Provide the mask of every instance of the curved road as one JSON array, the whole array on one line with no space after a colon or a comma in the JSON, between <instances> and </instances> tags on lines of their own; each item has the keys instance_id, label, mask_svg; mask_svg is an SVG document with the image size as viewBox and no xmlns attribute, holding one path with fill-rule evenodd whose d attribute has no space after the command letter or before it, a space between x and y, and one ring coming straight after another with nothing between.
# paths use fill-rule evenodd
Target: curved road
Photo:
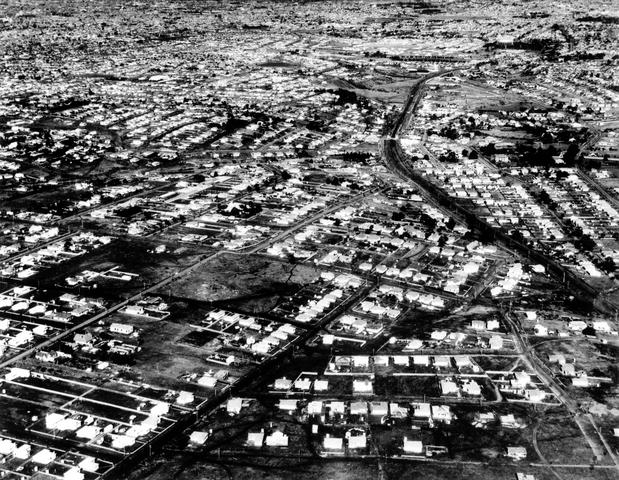
<instances>
[{"instance_id":1,"label":"curved road","mask_svg":"<svg viewBox=\"0 0 619 480\"><path fill-rule=\"evenodd\" d=\"M597 297L598 292L581 279L540 252L512 240L505 233L491 227L474 213L456 203L442 190L414 171L402 149L399 138L402 131L408 127L422 97L423 88L429 80L453 72L454 69L430 74L421 79L412 87L404 107L391 129L389 136L384 136L380 145L382 158L389 169L403 178L417 186L427 199L447 206L454 217L473 223L477 228L493 232L496 238L508 248L513 248L533 259L548 266L548 271L560 277L562 273L571 280L572 290L593 300ZM544 383L569 411L598 459L602 458L605 449L614 463L615 468L619 471L619 460L599 429L591 415L582 418L578 403L569 397L557 384L553 377L541 367L534 353L520 333L518 325L506 314L504 316L511 327L523 361ZM586 429L586 423L591 425L599 438L591 438ZM616 305L607 303L605 309L616 310ZM545 457L540 456L543 462Z\"/></svg>"}]
</instances>

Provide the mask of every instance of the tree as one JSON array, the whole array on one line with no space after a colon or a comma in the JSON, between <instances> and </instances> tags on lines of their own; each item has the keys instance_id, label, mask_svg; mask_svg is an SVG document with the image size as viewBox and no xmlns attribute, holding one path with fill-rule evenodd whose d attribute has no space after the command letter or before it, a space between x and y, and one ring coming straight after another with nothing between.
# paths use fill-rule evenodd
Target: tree
<instances>
[{"instance_id":1,"label":"tree","mask_svg":"<svg viewBox=\"0 0 619 480\"><path fill-rule=\"evenodd\" d=\"M444 162L453 163L457 163L458 159L456 153L450 150L450 151L445 154L440 155L439 157L439 161Z\"/></svg>"},{"instance_id":2,"label":"tree","mask_svg":"<svg viewBox=\"0 0 619 480\"><path fill-rule=\"evenodd\" d=\"M541 140L541 142L544 144L550 144L554 142L554 138L553 136L550 132L546 132L542 135Z\"/></svg>"},{"instance_id":3,"label":"tree","mask_svg":"<svg viewBox=\"0 0 619 480\"><path fill-rule=\"evenodd\" d=\"M610 257L605 257L600 263L599 267L604 271L607 273L614 273L616 269L616 266L614 260Z\"/></svg>"},{"instance_id":4,"label":"tree","mask_svg":"<svg viewBox=\"0 0 619 480\"><path fill-rule=\"evenodd\" d=\"M591 251L596 247L596 243L595 242L589 235L585 234L583 234L580 238L580 239L575 242L576 247L583 251Z\"/></svg>"},{"instance_id":5,"label":"tree","mask_svg":"<svg viewBox=\"0 0 619 480\"><path fill-rule=\"evenodd\" d=\"M424 213L423 212L420 216L420 220L421 222L428 230L433 231L436 227L437 223L436 219Z\"/></svg>"},{"instance_id":6,"label":"tree","mask_svg":"<svg viewBox=\"0 0 619 480\"><path fill-rule=\"evenodd\" d=\"M516 229L512 231L511 236L513 239L522 244L525 244L526 242L524 236L521 231Z\"/></svg>"},{"instance_id":7,"label":"tree","mask_svg":"<svg viewBox=\"0 0 619 480\"><path fill-rule=\"evenodd\" d=\"M574 142L571 142L563 156L563 158L564 162L568 165L573 165L575 161L579 151L579 149L578 145Z\"/></svg>"},{"instance_id":8,"label":"tree","mask_svg":"<svg viewBox=\"0 0 619 480\"><path fill-rule=\"evenodd\" d=\"M542 190L539 194L539 199L542 203L547 204L551 201L549 194L544 190Z\"/></svg>"},{"instance_id":9,"label":"tree","mask_svg":"<svg viewBox=\"0 0 619 480\"><path fill-rule=\"evenodd\" d=\"M491 155L495 153L496 153L496 148L494 143L490 143L487 146L483 147L482 148L483 153L485 153L487 155Z\"/></svg>"}]
</instances>

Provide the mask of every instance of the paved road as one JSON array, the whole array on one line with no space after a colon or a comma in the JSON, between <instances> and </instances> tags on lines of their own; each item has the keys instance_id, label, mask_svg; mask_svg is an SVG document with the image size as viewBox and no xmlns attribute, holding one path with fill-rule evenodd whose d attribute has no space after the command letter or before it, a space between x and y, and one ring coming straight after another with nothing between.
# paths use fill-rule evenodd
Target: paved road
<instances>
[{"instance_id":1,"label":"paved road","mask_svg":"<svg viewBox=\"0 0 619 480\"><path fill-rule=\"evenodd\" d=\"M225 250L221 250L201 258L196 262L176 272L125 300L107 308L103 311L76 325L10 358L0 362L0 368L8 366L20 360L24 359L45 348L65 338L119 310L129 304L139 300L145 295L159 291L167 285L188 275L217 256L227 253L239 253ZM255 253L288 236L292 233L324 216L380 190L376 188L351 197L344 198L333 205L307 218L272 237L266 239L240 253L248 255ZM24 252L16 256L22 256Z\"/></svg>"},{"instance_id":2,"label":"paved road","mask_svg":"<svg viewBox=\"0 0 619 480\"><path fill-rule=\"evenodd\" d=\"M615 197L608 193L600 183L589 175L589 174L577 167L577 174L589 187L594 189L597 193L611 205L616 209L619 209L619 201Z\"/></svg>"},{"instance_id":3,"label":"paved road","mask_svg":"<svg viewBox=\"0 0 619 480\"><path fill-rule=\"evenodd\" d=\"M583 418L581 413L579 404L568 395L557 383L553 376L549 374L535 354L534 349L529 345L520 328L508 313L504 312L504 318L511 329L513 333L520 351L522 360L531 371L533 371L552 392L571 414L596 457L600 461L604 459L605 451L608 453L619 473L619 461L596 424L592 416L588 415ZM597 438L592 437L587 430L587 422L593 427L597 434Z\"/></svg>"},{"instance_id":4,"label":"paved road","mask_svg":"<svg viewBox=\"0 0 619 480\"><path fill-rule=\"evenodd\" d=\"M547 465L552 474L559 480L564 480L550 465L548 461L543 454L539 448L537 440L537 433L541 423L539 418L532 432L532 443L535 451L542 462Z\"/></svg>"},{"instance_id":5,"label":"paved road","mask_svg":"<svg viewBox=\"0 0 619 480\"><path fill-rule=\"evenodd\" d=\"M37 352L51 346L108 316L113 313L151 293L157 292L168 285L187 276L217 256L228 253L235 253L243 255L253 254L274 243L285 238L296 231L326 215L335 211L346 205L359 201L367 196L380 191L378 187L353 196L342 198L334 204L290 227L262 241L242 252L231 252L224 249L202 257L196 262L170 275L158 282L128 298L111 306L82 322L10 358L0 362L0 368L8 367L33 355ZM274 369L282 357L298 346L303 344L348 307L368 293L370 285L358 290L358 291L322 318L320 322L312 325L307 325L305 331L285 349L265 363ZM197 420L197 416L190 415L175 427L168 430L154 439L159 444L170 436L189 426ZM132 462L152 453L150 442L134 456L129 457L119 464L122 469ZM230 395L233 389L223 391L208 403L208 412L217 407Z\"/></svg>"},{"instance_id":6,"label":"paved road","mask_svg":"<svg viewBox=\"0 0 619 480\"><path fill-rule=\"evenodd\" d=\"M33 252L46 247L57 242L68 238L76 234L77 232L69 231L45 242L37 244L32 247L20 251L8 257L4 258L0 260L3 263L8 263L14 260L27 255Z\"/></svg>"},{"instance_id":7,"label":"paved road","mask_svg":"<svg viewBox=\"0 0 619 480\"><path fill-rule=\"evenodd\" d=\"M598 459L602 459L605 449L610 456L619 472L619 462L596 425L592 417L587 417L588 423L590 423L598 434L599 438L592 438L587 431L586 425L580 414L579 405L564 392L557 384L553 377L546 372L538 362L532 349L528 347L520 333L519 328L506 314L506 319L511 326L518 346L522 354L522 360L529 367L531 371L536 372L539 377L572 414L576 422ZM390 136L382 139L381 154L388 168L418 186L426 196L434 197L427 189L420 187L410 165L403 160L404 156L399 143L399 136L403 129L408 126L419 103L423 92L423 87L428 80L451 72L440 72L426 76L419 80L412 88L404 108L390 132ZM460 206L452 214L457 218L477 218L474 214ZM546 259L547 266L553 263L550 259ZM589 292L583 284L584 289L581 293ZM545 259L544 255L538 253L538 257ZM564 269L557 264L560 271Z\"/></svg>"},{"instance_id":8,"label":"paved road","mask_svg":"<svg viewBox=\"0 0 619 480\"><path fill-rule=\"evenodd\" d=\"M216 256L223 252L219 251L202 258L197 262L169 276L125 300L107 308L103 311L72 327L10 358L0 362L0 368L3 368L29 357L35 353L67 337L117 311L131 303L140 299L143 295L147 295L156 291L174 281L187 275Z\"/></svg>"}]
</instances>

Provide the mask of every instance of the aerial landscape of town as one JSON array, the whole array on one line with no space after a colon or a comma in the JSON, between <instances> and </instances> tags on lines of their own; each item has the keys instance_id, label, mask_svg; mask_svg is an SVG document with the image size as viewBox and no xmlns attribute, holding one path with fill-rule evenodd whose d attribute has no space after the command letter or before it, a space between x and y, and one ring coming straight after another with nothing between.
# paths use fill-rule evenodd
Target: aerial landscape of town
<instances>
[{"instance_id":1,"label":"aerial landscape of town","mask_svg":"<svg viewBox=\"0 0 619 480\"><path fill-rule=\"evenodd\" d=\"M413 479L615 480L619 473L619 4L610 0L7 0L0 2L0 480L286 480Z\"/></svg>"}]
</instances>

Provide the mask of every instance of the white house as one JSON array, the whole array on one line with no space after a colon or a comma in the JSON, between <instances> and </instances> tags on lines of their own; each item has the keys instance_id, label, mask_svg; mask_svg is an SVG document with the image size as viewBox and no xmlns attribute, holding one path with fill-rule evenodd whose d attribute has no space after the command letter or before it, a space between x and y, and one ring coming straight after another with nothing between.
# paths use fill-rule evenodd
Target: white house
<instances>
[{"instance_id":1,"label":"white house","mask_svg":"<svg viewBox=\"0 0 619 480\"><path fill-rule=\"evenodd\" d=\"M180 391L176 399L176 403L180 405L185 405L193 403L195 399L193 393L186 391Z\"/></svg>"},{"instance_id":2,"label":"white house","mask_svg":"<svg viewBox=\"0 0 619 480\"><path fill-rule=\"evenodd\" d=\"M388 402L382 401L376 401L370 403L370 414L374 416L383 416L388 415Z\"/></svg>"},{"instance_id":3,"label":"white house","mask_svg":"<svg viewBox=\"0 0 619 480\"><path fill-rule=\"evenodd\" d=\"M41 465L47 465L54 461L57 455L53 452L48 449L43 449L38 452L32 456L31 461L34 463Z\"/></svg>"},{"instance_id":4,"label":"white house","mask_svg":"<svg viewBox=\"0 0 619 480\"><path fill-rule=\"evenodd\" d=\"M351 402L350 407L350 414L353 415L367 415L368 413L368 407L366 402Z\"/></svg>"},{"instance_id":5,"label":"white house","mask_svg":"<svg viewBox=\"0 0 619 480\"><path fill-rule=\"evenodd\" d=\"M414 404L413 416L416 417L426 418L430 418L431 416L431 405L428 403L416 403L418 404Z\"/></svg>"},{"instance_id":6,"label":"white house","mask_svg":"<svg viewBox=\"0 0 619 480\"><path fill-rule=\"evenodd\" d=\"M287 447L288 445L289 437L282 432L277 430L270 435L266 436L266 445L272 447Z\"/></svg>"},{"instance_id":7,"label":"white house","mask_svg":"<svg viewBox=\"0 0 619 480\"><path fill-rule=\"evenodd\" d=\"M323 406L323 402L321 401L309 401L307 405L307 411L308 415L320 415L322 412Z\"/></svg>"},{"instance_id":8,"label":"white house","mask_svg":"<svg viewBox=\"0 0 619 480\"><path fill-rule=\"evenodd\" d=\"M328 390L328 380L315 380L314 383L314 391L317 392L323 392Z\"/></svg>"},{"instance_id":9,"label":"white house","mask_svg":"<svg viewBox=\"0 0 619 480\"><path fill-rule=\"evenodd\" d=\"M134 331L134 327L131 325L119 323L112 323L109 328L109 329L112 333L116 333L126 335L131 335Z\"/></svg>"},{"instance_id":10,"label":"white house","mask_svg":"<svg viewBox=\"0 0 619 480\"><path fill-rule=\"evenodd\" d=\"M403 439L403 448L404 452L412 454L423 454L423 446L422 441L409 439L405 436Z\"/></svg>"},{"instance_id":11,"label":"white house","mask_svg":"<svg viewBox=\"0 0 619 480\"><path fill-rule=\"evenodd\" d=\"M209 436L209 432L199 431L193 431L190 435L189 442L192 444L200 446L205 444L205 443Z\"/></svg>"},{"instance_id":12,"label":"white house","mask_svg":"<svg viewBox=\"0 0 619 480\"><path fill-rule=\"evenodd\" d=\"M247 438L246 445L250 447L255 447L259 448L262 447L264 440L264 431L259 431L261 432L253 432L255 433L250 432L248 433Z\"/></svg>"},{"instance_id":13,"label":"white house","mask_svg":"<svg viewBox=\"0 0 619 480\"><path fill-rule=\"evenodd\" d=\"M447 378L445 379L440 380L440 386L442 395L450 395L457 394L459 393L459 389L457 385L453 380Z\"/></svg>"},{"instance_id":14,"label":"white house","mask_svg":"<svg viewBox=\"0 0 619 480\"><path fill-rule=\"evenodd\" d=\"M508 448L507 446L507 451L506 455L511 458L517 461L521 460L526 459L527 455L527 451L525 447L515 446L509 446Z\"/></svg>"},{"instance_id":15,"label":"white house","mask_svg":"<svg viewBox=\"0 0 619 480\"><path fill-rule=\"evenodd\" d=\"M241 398L236 397L228 399L226 406L226 409L227 413L234 415L235 415L239 414L242 408L243 402L242 398Z\"/></svg>"},{"instance_id":16,"label":"white house","mask_svg":"<svg viewBox=\"0 0 619 480\"><path fill-rule=\"evenodd\" d=\"M299 402L295 399L280 399L278 405L279 409L287 412L290 413L294 412L297 408L297 403Z\"/></svg>"},{"instance_id":17,"label":"white house","mask_svg":"<svg viewBox=\"0 0 619 480\"><path fill-rule=\"evenodd\" d=\"M284 377L282 378L276 379L274 386L275 390L288 390L290 389L292 385L292 381Z\"/></svg>"},{"instance_id":18,"label":"white house","mask_svg":"<svg viewBox=\"0 0 619 480\"><path fill-rule=\"evenodd\" d=\"M78 465L78 467L84 471L93 473L96 472L99 468L99 464L94 457L86 456Z\"/></svg>"},{"instance_id":19,"label":"white house","mask_svg":"<svg viewBox=\"0 0 619 480\"><path fill-rule=\"evenodd\" d=\"M373 385L371 380L367 379L361 379L359 380L353 380L353 393L359 393L363 394L368 393L373 393Z\"/></svg>"},{"instance_id":20,"label":"white house","mask_svg":"<svg viewBox=\"0 0 619 480\"><path fill-rule=\"evenodd\" d=\"M323 440L323 447L327 450L342 450L343 446L343 438L337 437L331 437L328 433L327 435Z\"/></svg>"},{"instance_id":21,"label":"white house","mask_svg":"<svg viewBox=\"0 0 619 480\"><path fill-rule=\"evenodd\" d=\"M331 401L329 404L330 413L333 414L344 414L345 412L345 406L344 402L338 401Z\"/></svg>"},{"instance_id":22,"label":"white house","mask_svg":"<svg viewBox=\"0 0 619 480\"><path fill-rule=\"evenodd\" d=\"M443 421L447 423L450 423L452 419L452 414L449 405L434 405L431 407L432 415L432 419L439 421Z\"/></svg>"},{"instance_id":23,"label":"white house","mask_svg":"<svg viewBox=\"0 0 619 480\"><path fill-rule=\"evenodd\" d=\"M84 473L82 473L80 468L76 466L72 467L63 474L63 480L83 480L85 477Z\"/></svg>"},{"instance_id":24,"label":"white house","mask_svg":"<svg viewBox=\"0 0 619 480\"><path fill-rule=\"evenodd\" d=\"M346 436L348 444L348 449L361 449L366 448L367 444L367 437L365 431L358 429L352 429L346 432Z\"/></svg>"}]
</instances>

